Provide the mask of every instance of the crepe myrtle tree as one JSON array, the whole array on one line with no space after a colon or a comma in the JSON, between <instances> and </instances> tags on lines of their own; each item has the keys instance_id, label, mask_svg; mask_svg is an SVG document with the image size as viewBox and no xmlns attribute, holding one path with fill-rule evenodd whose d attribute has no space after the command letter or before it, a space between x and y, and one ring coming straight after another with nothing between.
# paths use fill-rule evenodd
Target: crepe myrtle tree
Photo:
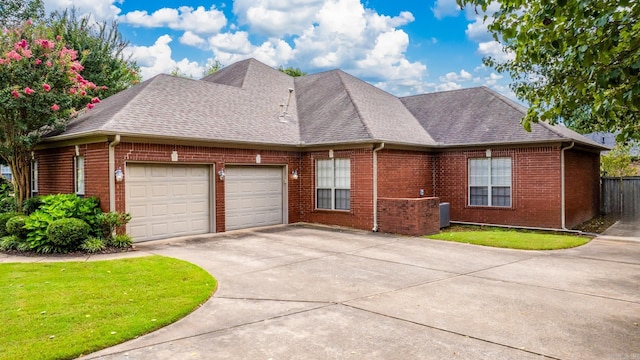
<instances>
[{"instance_id":1,"label":"crepe myrtle tree","mask_svg":"<svg viewBox=\"0 0 640 360\"><path fill-rule=\"evenodd\" d=\"M15 29L4 29L0 34L0 158L11 167L16 200L19 207L29 197L31 153L45 132L62 129L77 113L72 104L79 98L84 99L85 109L90 109L101 100L97 95L102 88L84 78L81 74L83 67L76 51L67 47L61 36L54 36L50 28L28 22Z\"/></svg>"},{"instance_id":2,"label":"crepe myrtle tree","mask_svg":"<svg viewBox=\"0 0 640 360\"><path fill-rule=\"evenodd\" d=\"M561 122L581 132L603 131L619 132L618 141L622 142L640 138L640 2L629 0L456 0L460 7L468 6L486 12L485 19L489 31L509 55L506 61L490 57L484 59L485 64L495 68L499 72L509 74L513 80L511 87L517 97L530 105L522 124L529 130L532 123L540 119L552 123Z\"/></svg>"}]
</instances>

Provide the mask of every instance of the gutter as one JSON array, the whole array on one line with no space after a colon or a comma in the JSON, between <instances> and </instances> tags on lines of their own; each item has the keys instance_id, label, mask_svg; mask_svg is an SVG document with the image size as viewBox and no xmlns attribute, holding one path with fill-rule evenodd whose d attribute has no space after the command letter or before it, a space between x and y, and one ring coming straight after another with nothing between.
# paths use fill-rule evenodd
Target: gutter
<instances>
[{"instance_id":1,"label":"gutter","mask_svg":"<svg viewBox=\"0 0 640 360\"><path fill-rule=\"evenodd\" d=\"M561 149L561 228L564 230L568 230L566 227L566 198L565 194L566 190L565 181L565 151L570 149L575 146L575 142L573 142L568 146Z\"/></svg>"},{"instance_id":2,"label":"gutter","mask_svg":"<svg viewBox=\"0 0 640 360\"><path fill-rule=\"evenodd\" d=\"M116 211L116 203L115 174L115 147L120 143L121 137L119 134L116 134L114 139L109 145L108 159L109 163L108 182L109 180L109 210L112 212Z\"/></svg>"},{"instance_id":3,"label":"gutter","mask_svg":"<svg viewBox=\"0 0 640 360\"><path fill-rule=\"evenodd\" d=\"M377 152L385 148L385 144L383 141L378 147L373 149L373 219L374 225L372 231L377 233L378 229L378 216L377 212L378 206L377 207L378 193L378 159Z\"/></svg>"}]
</instances>

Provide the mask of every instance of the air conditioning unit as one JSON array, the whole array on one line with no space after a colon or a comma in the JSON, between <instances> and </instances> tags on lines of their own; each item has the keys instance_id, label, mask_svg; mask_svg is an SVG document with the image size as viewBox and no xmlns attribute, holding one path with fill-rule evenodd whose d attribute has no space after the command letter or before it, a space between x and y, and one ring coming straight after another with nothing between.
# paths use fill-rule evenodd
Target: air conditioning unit
<instances>
[{"instance_id":1,"label":"air conditioning unit","mask_svg":"<svg viewBox=\"0 0 640 360\"><path fill-rule=\"evenodd\" d=\"M440 203L439 205L440 219L440 228L444 228L450 226L450 203Z\"/></svg>"}]
</instances>

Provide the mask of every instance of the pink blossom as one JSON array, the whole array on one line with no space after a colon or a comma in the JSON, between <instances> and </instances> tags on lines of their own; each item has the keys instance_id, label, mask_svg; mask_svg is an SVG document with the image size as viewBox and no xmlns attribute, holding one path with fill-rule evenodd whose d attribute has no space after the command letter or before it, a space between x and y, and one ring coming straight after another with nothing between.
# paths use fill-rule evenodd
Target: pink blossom
<instances>
[{"instance_id":1,"label":"pink blossom","mask_svg":"<svg viewBox=\"0 0 640 360\"><path fill-rule=\"evenodd\" d=\"M82 90L80 93L80 95L84 97L85 96L87 95L86 91Z\"/></svg>"},{"instance_id":2,"label":"pink blossom","mask_svg":"<svg viewBox=\"0 0 640 360\"><path fill-rule=\"evenodd\" d=\"M48 92L51 90L51 86L46 83L42 83L44 84L42 86L45 91Z\"/></svg>"},{"instance_id":3,"label":"pink blossom","mask_svg":"<svg viewBox=\"0 0 640 360\"><path fill-rule=\"evenodd\" d=\"M62 36L61 35L57 35L56 38L57 41L61 41L62 40Z\"/></svg>"},{"instance_id":4,"label":"pink blossom","mask_svg":"<svg viewBox=\"0 0 640 360\"><path fill-rule=\"evenodd\" d=\"M91 99L91 102L94 104L99 103L102 101L97 97L95 97Z\"/></svg>"},{"instance_id":5,"label":"pink blossom","mask_svg":"<svg viewBox=\"0 0 640 360\"><path fill-rule=\"evenodd\" d=\"M7 54L7 58L11 60L14 60L18 61L22 59L22 56L15 51L16 50L12 50L8 53Z\"/></svg>"},{"instance_id":6,"label":"pink blossom","mask_svg":"<svg viewBox=\"0 0 640 360\"><path fill-rule=\"evenodd\" d=\"M1 58L0 59L0 65L3 65L5 63L5 59Z\"/></svg>"},{"instance_id":7,"label":"pink blossom","mask_svg":"<svg viewBox=\"0 0 640 360\"><path fill-rule=\"evenodd\" d=\"M26 21L26 25L28 26L32 25L32 21L33 20L29 19Z\"/></svg>"},{"instance_id":8,"label":"pink blossom","mask_svg":"<svg viewBox=\"0 0 640 360\"><path fill-rule=\"evenodd\" d=\"M77 93L77 89L75 88L70 88L69 91L70 94L75 94Z\"/></svg>"},{"instance_id":9,"label":"pink blossom","mask_svg":"<svg viewBox=\"0 0 640 360\"><path fill-rule=\"evenodd\" d=\"M59 105L55 104L54 103L51 107L51 110L54 111L58 111L60 109Z\"/></svg>"},{"instance_id":10,"label":"pink blossom","mask_svg":"<svg viewBox=\"0 0 640 360\"><path fill-rule=\"evenodd\" d=\"M88 103L87 106L88 109L93 109L95 105L91 103Z\"/></svg>"},{"instance_id":11,"label":"pink blossom","mask_svg":"<svg viewBox=\"0 0 640 360\"><path fill-rule=\"evenodd\" d=\"M52 67L53 65L51 61L47 61L46 64L47 67Z\"/></svg>"},{"instance_id":12,"label":"pink blossom","mask_svg":"<svg viewBox=\"0 0 640 360\"><path fill-rule=\"evenodd\" d=\"M35 91L29 87L26 87L24 90L25 94L30 95L34 93L35 93Z\"/></svg>"},{"instance_id":13,"label":"pink blossom","mask_svg":"<svg viewBox=\"0 0 640 360\"><path fill-rule=\"evenodd\" d=\"M36 59L35 62L36 65L40 65L42 62L42 60L40 59Z\"/></svg>"},{"instance_id":14,"label":"pink blossom","mask_svg":"<svg viewBox=\"0 0 640 360\"><path fill-rule=\"evenodd\" d=\"M13 90L12 89L11 94L14 98L19 98L21 96L19 92L17 90Z\"/></svg>"},{"instance_id":15,"label":"pink blossom","mask_svg":"<svg viewBox=\"0 0 640 360\"><path fill-rule=\"evenodd\" d=\"M26 39L22 39L22 40L15 44L15 48L17 49L19 48L26 49L28 45Z\"/></svg>"},{"instance_id":16,"label":"pink blossom","mask_svg":"<svg viewBox=\"0 0 640 360\"><path fill-rule=\"evenodd\" d=\"M44 39L38 39L34 42L45 49L53 49L55 46L56 45L52 42L48 40Z\"/></svg>"},{"instance_id":17,"label":"pink blossom","mask_svg":"<svg viewBox=\"0 0 640 360\"><path fill-rule=\"evenodd\" d=\"M104 85L100 88L103 90L107 90L108 88L108 87Z\"/></svg>"},{"instance_id":18,"label":"pink blossom","mask_svg":"<svg viewBox=\"0 0 640 360\"><path fill-rule=\"evenodd\" d=\"M25 49L26 50L22 50L22 55L27 58L31 58L32 56L32 52L31 50Z\"/></svg>"}]
</instances>

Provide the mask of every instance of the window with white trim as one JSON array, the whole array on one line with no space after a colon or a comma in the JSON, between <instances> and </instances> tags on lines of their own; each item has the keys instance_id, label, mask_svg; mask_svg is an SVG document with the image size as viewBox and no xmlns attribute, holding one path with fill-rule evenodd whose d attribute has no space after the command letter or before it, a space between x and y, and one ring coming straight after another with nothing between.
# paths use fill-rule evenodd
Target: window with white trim
<instances>
[{"instance_id":1,"label":"window with white trim","mask_svg":"<svg viewBox=\"0 0 640 360\"><path fill-rule=\"evenodd\" d=\"M85 195L85 183L84 160L84 156L75 156L74 159L74 173L75 193L78 195Z\"/></svg>"},{"instance_id":2,"label":"window with white trim","mask_svg":"<svg viewBox=\"0 0 640 360\"><path fill-rule=\"evenodd\" d=\"M496 158L479 158L469 159L469 178L468 182L469 186L469 206L476 206L505 207L511 207L511 158L507 157L500 157Z\"/></svg>"},{"instance_id":3,"label":"window with white trim","mask_svg":"<svg viewBox=\"0 0 640 360\"><path fill-rule=\"evenodd\" d=\"M38 194L38 164L37 160L33 160L31 163L31 195L34 196Z\"/></svg>"},{"instance_id":4,"label":"window with white trim","mask_svg":"<svg viewBox=\"0 0 640 360\"><path fill-rule=\"evenodd\" d=\"M350 210L350 159L328 159L324 160L317 160L316 165L316 209L342 210Z\"/></svg>"}]
</instances>

